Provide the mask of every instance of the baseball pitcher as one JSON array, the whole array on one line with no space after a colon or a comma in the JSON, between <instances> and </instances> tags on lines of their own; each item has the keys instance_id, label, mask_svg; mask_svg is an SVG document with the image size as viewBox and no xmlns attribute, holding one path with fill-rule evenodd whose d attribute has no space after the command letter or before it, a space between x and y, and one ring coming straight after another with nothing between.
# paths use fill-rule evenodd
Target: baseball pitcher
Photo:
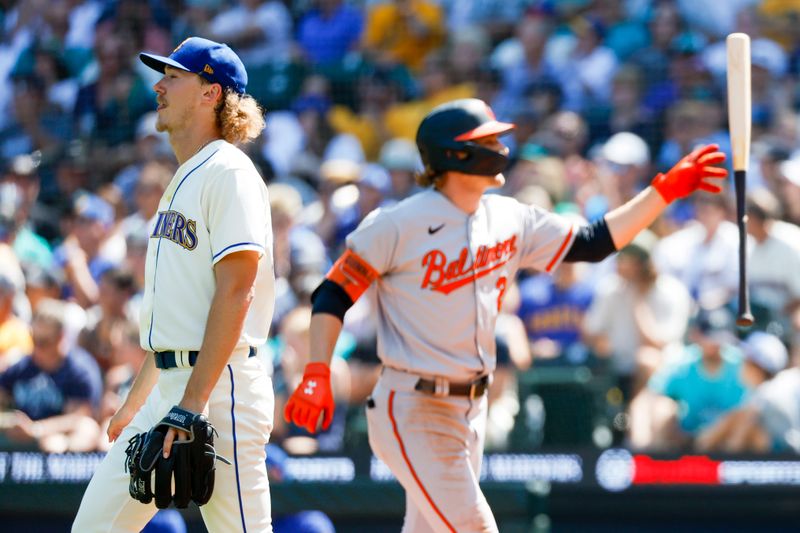
<instances>
[{"instance_id":1,"label":"baseball pitcher","mask_svg":"<svg viewBox=\"0 0 800 533\"><path fill-rule=\"evenodd\" d=\"M169 57L141 54L141 61L164 75L154 86L158 107L157 130L167 132L180 166L160 201L157 219L150 231L140 326L140 345L149 352L126 400L109 424L108 435L114 444L95 473L85 493L73 527L73 532L139 532L160 507L185 507L192 501L199 505L209 532L271 531L270 504L264 449L271 430L274 405L271 383L254 347L265 343L274 305L272 238L267 189L251 160L233 144L256 138L264 127L263 114L253 99L244 93L248 76L238 56L226 45L192 36L177 47Z\"/></svg>"}]
</instances>

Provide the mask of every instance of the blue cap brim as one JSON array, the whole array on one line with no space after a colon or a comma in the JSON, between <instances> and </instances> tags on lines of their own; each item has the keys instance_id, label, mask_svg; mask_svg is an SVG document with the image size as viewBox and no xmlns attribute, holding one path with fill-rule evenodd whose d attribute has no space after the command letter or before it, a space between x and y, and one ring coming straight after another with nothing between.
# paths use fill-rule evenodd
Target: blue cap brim
<instances>
[{"instance_id":1,"label":"blue cap brim","mask_svg":"<svg viewBox=\"0 0 800 533\"><path fill-rule=\"evenodd\" d=\"M145 53L140 53L139 57L142 62L150 68L159 72L164 73L165 67L168 66L183 70L187 72L191 72L190 69L168 57Z\"/></svg>"}]
</instances>

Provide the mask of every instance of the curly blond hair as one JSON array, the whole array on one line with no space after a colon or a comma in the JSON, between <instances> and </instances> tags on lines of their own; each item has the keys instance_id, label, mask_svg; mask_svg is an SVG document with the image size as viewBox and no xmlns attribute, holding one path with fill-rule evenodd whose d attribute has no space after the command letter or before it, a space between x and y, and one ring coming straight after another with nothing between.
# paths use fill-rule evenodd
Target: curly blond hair
<instances>
[{"instance_id":1,"label":"curly blond hair","mask_svg":"<svg viewBox=\"0 0 800 533\"><path fill-rule=\"evenodd\" d=\"M264 111L252 96L245 94L239 94L232 90L225 88L221 102L216 107L217 126L224 140L232 144L237 144L249 142L259 136L265 127Z\"/></svg>"}]
</instances>

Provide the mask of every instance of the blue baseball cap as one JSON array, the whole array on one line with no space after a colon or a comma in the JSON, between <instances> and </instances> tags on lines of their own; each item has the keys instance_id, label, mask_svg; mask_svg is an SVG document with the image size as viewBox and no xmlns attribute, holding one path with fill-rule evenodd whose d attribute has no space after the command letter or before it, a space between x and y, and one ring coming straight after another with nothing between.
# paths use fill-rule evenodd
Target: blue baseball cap
<instances>
[{"instance_id":1,"label":"blue baseball cap","mask_svg":"<svg viewBox=\"0 0 800 533\"><path fill-rule=\"evenodd\" d=\"M218 83L224 88L230 88L240 94L244 94L248 79L247 73L242 62L232 49L225 44L198 37L190 37L177 46L168 57L145 53L139 53L140 60L149 67L163 74L166 66L194 73L213 83Z\"/></svg>"},{"instance_id":2,"label":"blue baseball cap","mask_svg":"<svg viewBox=\"0 0 800 533\"><path fill-rule=\"evenodd\" d=\"M77 193L74 202L73 209L76 216L90 220L101 222L104 226L110 226L114 220L114 211L112 206L100 197L92 193L82 191Z\"/></svg>"}]
</instances>

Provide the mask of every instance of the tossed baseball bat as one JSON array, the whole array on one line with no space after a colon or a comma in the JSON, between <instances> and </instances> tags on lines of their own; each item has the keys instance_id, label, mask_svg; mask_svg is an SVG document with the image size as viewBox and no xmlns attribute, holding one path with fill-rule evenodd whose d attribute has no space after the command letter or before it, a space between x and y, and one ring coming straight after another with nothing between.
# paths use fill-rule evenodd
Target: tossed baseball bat
<instances>
[{"instance_id":1,"label":"tossed baseball bat","mask_svg":"<svg viewBox=\"0 0 800 533\"><path fill-rule=\"evenodd\" d=\"M746 248L747 240L745 202L746 196L746 174L748 170L751 135L751 70L750 39L748 35L743 33L732 33L726 38L727 52L727 86L729 127L732 149L736 203L736 215L739 234L739 285L737 325L744 327L752 326L754 320L750 310L746 266Z\"/></svg>"}]
</instances>

